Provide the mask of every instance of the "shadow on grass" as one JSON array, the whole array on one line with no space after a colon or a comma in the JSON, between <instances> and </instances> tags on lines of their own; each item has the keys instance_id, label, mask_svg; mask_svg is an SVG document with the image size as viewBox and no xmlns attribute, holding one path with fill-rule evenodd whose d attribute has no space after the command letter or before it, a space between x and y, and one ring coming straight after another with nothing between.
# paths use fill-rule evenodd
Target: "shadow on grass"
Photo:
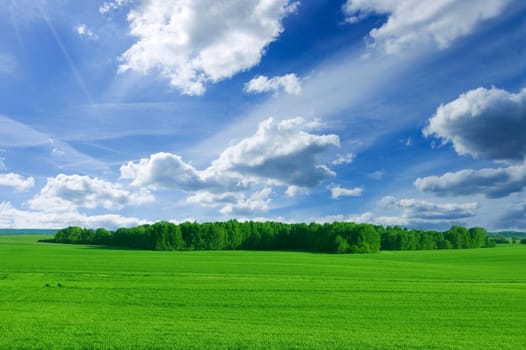
<instances>
[{"instance_id":1,"label":"shadow on grass","mask_svg":"<svg viewBox=\"0 0 526 350\"><path fill-rule=\"evenodd\" d=\"M42 240L38 240L38 242L43 243L48 243L60 245L67 245L76 246L80 247L84 249L88 249L109 250L135 250L133 251L142 250L149 250L147 249L136 248L130 247L117 246L107 245L99 245L79 243L73 243L57 242L53 239L40 239Z\"/></svg>"},{"instance_id":2,"label":"shadow on grass","mask_svg":"<svg viewBox=\"0 0 526 350\"><path fill-rule=\"evenodd\" d=\"M321 252L317 252L301 250L284 250L272 250L270 249L266 250L244 249L230 249L208 250L196 250L192 249L174 250L160 250L139 248L119 246L107 245L99 245L79 243L71 243L57 242L53 239L43 239L37 241L43 243L48 243L66 245L72 245L80 247L83 249L102 250L111 250L134 251L141 251L164 252L286 252L305 253L319 255L326 255L328 254L333 255L333 253Z\"/></svg>"}]
</instances>

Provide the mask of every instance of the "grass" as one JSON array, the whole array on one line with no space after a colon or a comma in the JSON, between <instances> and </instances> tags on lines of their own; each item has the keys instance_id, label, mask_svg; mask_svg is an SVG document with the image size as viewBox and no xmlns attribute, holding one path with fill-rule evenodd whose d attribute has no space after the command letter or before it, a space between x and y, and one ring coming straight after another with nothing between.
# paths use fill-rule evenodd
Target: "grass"
<instances>
[{"instance_id":1,"label":"grass","mask_svg":"<svg viewBox=\"0 0 526 350\"><path fill-rule=\"evenodd\" d=\"M209 252L166 252L114 249L89 246L36 243L43 236L13 235L0 238L0 348L129 349L152 348L179 348L234 349L238 348L285 349L521 349L526 345L526 245L506 245L491 249L403 252L385 252L367 255L335 255L282 252L217 251Z\"/></svg>"}]
</instances>

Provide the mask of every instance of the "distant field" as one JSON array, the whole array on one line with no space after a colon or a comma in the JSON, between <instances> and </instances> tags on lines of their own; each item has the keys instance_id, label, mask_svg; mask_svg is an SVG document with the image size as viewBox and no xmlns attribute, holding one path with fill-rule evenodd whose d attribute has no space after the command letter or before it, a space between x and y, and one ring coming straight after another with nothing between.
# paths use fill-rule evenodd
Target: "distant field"
<instances>
[{"instance_id":1,"label":"distant field","mask_svg":"<svg viewBox=\"0 0 526 350\"><path fill-rule=\"evenodd\" d=\"M110 348L172 348L347 349L524 349L526 342L526 245L508 245L486 249L386 252L363 255L336 255L287 252L231 251L164 252L116 249L89 246L37 243L43 236L0 235L0 349L23 348L105 349Z\"/></svg>"},{"instance_id":2,"label":"distant field","mask_svg":"<svg viewBox=\"0 0 526 350\"><path fill-rule=\"evenodd\" d=\"M9 234L7 235L20 234L30 234L34 235L38 234L51 235L55 234L58 231L55 229L0 229L0 235L4 235Z\"/></svg>"}]
</instances>

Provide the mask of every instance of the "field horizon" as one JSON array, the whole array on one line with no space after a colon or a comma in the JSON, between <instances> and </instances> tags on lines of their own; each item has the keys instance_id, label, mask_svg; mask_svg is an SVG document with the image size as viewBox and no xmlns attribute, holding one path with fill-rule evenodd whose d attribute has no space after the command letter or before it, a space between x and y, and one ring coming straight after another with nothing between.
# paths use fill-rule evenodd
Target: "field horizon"
<instances>
[{"instance_id":1,"label":"field horizon","mask_svg":"<svg viewBox=\"0 0 526 350\"><path fill-rule=\"evenodd\" d=\"M490 249L414 251L384 251L373 254L334 255L318 253L268 251L147 251L109 247L37 243L42 235L0 235L0 330L4 335L0 340L0 348L122 349L168 348L331 349L462 349L475 348L498 349L518 349L526 343L526 305L522 302L526 291L526 245L505 245Z\"/></svg>"}]
</instances>

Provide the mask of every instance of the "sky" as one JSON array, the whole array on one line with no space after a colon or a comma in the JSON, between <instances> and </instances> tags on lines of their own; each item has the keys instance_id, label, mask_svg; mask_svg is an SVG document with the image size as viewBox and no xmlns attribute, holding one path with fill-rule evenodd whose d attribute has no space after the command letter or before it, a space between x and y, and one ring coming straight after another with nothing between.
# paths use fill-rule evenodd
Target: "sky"
<instances>
[{"instance_id":1,"label":"sky","mask_svg":"<svg viewBox=\"0 0 526 350\"><path fill-rule=\"evenodd\" d=\"M71 225L114 228L167 220L177 223L185 221L266 220L289 222L319 222L350 221L444 231L453 225L482 226L490 230L526 230L526 2L513 0L171 0L68 1L64 0L0 0L0 228L59 228Z\"/></svg>"}]
</instances>

